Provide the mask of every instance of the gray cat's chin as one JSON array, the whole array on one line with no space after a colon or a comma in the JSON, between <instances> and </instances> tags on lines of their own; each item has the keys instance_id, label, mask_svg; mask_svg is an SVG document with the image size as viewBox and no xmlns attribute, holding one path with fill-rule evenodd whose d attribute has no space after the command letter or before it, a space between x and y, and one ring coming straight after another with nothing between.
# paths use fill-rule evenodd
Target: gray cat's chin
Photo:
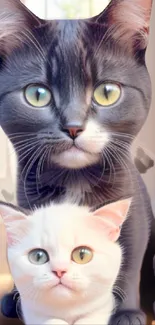
<instances>
[{"instance_id":1,"label":"gray cat's chin","mask_svg":"<svg viewBox=\"0 0 155 325\"><path fill-rule=\"evenodd\" d=\"M100 158L100 155L98 154L91 154L83 151L76 148L72 148L70 149L65 151L57 155L52 155L52 162L62 167L72 169L79 169L84 168L88 166L90 166L98 162Z\"/></svg>"}]
</instances>

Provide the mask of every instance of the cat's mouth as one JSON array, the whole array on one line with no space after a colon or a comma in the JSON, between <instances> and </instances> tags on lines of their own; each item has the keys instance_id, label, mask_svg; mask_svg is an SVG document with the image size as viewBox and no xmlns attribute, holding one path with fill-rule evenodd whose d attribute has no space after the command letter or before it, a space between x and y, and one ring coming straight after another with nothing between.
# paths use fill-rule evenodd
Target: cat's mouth
<instances>
[{"instance_id":1,"label":"cat's mouth","mask_svg":"<svg viewBox=\"0 0 155 325\"><path fill-rule=\"evenodd\" d=\"M72 288L69 284L65 283L64 283L60 280L54 287L54 288L63 289L72 290Z\"/></svg>"},{"instance_id":2,"label":"cat's mouth","mask_svg":"<svg viewBox=\"0 0 155 325\"><path fill-rule=\"evenodd\" d=\"M69 148L58 154L54 155L52 155L52 161L62 167L73 169L77 169L84 168L91 165L95 163L99 160L99 154L90 153L83 148L74 144Z\"/></svg>"},{"instance_id":3,"label":"cat's mouth","mask_svg":"<svg viewBox=\"0 0 155 325\"><path fill-rule=\"evenodd\" d=\"M86 153L90 154L92 153L88 152L82 148L78 146L75 144L73 144L72 147L64 151L70 152L74 154L75 152L75 154L79 152L82 152L86 154Z\"/></svg>"}]
</instances>

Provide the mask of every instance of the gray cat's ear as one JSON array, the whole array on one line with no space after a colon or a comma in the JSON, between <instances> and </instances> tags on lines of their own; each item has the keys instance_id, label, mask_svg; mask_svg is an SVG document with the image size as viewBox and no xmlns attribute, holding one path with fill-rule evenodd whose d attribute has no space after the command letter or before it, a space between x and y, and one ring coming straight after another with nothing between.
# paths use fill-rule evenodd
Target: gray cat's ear
<instances>
[{"instance_id":1,"label":"gray cat's ear","mask_svg":"<svg viewBox=\"0 0 155 325\"><path fill-rule=\"evenodd\" d=\"M99 15L93 18L97 23L107 25L107 29L106 40L109 36L109 38L113 39L124 46L126 46L129 51L134 48L138 50L145 50L148 44L149 27L150 23L151 11L153 0L112 0L104 11Z\"/></svg>"},{"instance_id":2,"label":"gray cat's ear","mask_svg":"<svg viewBox=\"0 0 155 325\"><path fill-rule=\"evenodd\" d=\"M4 54L9 54L14 48L22 44L22 42L28 40L29 37L30 39L30 32L32 28L38 27L41 23L41 19L38 18L32 13L18 0L0 0L0 53L6 55Z\"/></svg>"}]
</instances>

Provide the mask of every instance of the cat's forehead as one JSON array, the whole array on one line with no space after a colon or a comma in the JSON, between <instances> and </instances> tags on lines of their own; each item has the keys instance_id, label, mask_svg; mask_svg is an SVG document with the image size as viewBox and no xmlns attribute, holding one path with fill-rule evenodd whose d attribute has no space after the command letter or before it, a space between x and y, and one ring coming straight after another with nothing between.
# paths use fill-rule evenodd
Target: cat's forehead
<instances>
[{"instance_id":1,"label":"cat's forehead","mask_svg":"<svg viewBox=\"0 0 155 325\"><path fill-rule=\"evenodd\" d=\"M79 65L85 73L91 78L91 74L90 70L95 69L99 66L100 68L98 72L103 75L103 65L104 67L104 74L106 69L116 70L116 75L118 74L118 70L120 70L120 66L126 67L126 61L128 57L128 66L135 65L135 62L131 56L124 52L124 48L120 47L117 43L111 47L111 44L109 38L106 38L107 30L106 24L99 25L89 20L80 20L64 20L54 21L50 22L47 29L45 30L48 41L48 58L51 64L54 66L54 60L55 58L58 65L59 75L62 71L59 68L62 64L65 64L62 75L64 72L65 66L69 65L70 69L73 69L75 75L75 70L77 70L76 79L78 75L78 70L80 74ZM123 74L122 70L119 74Z\"/></svg>"},{"instance_id":2,"label":"cat's forehead","mask_svg":"<svg viewBox=\"0 0 155 325\"><path fill-rule=\"evenodd\" d=\"M88 50L89 50L87 45L86 47L86 39L88 42L85 31L86 29L86 25L83 21L75 20L59 20L61 21L51 22L46 30L46 35L48 36L49 44L49 59L55 57L63 62L63 59L67 64L68 60L71 64L73 56L74 60L73 65L76 59L80 65L80 60L84 58L87 54Z\"/></svg>"},{"instance_id":3,"label":"cat's forehead","mask_svg":"<svg viewBox=\"0 0 155 325\"><path fill-rule=\"evenodd\" d=\"M34 211L30 216L31 224L33 224L33 228L31 226L32 232L32 237L35 237L35 241L41 239L43 246L50 247L57 245L61 245L65 246L76 245L76 240L80 232L80 238L84 238L85 234L85 230L87 227L87 219L90 214L89 208L80 206L74 204L66 203L62 203L56 204L52 203L46 207L42 207ZM35 231L35 236L33 235Z\"/></svg>"},{"instance_id":4,"label":"cat's forehead","mask_svg":"<svg viewBox=\"0 0 155 325\"><path fill-rule=\"evenodd\" d=\"M70 43L74 42L76 39L77 36L78 38L81 34L81 28L83 27L84 23L84 22L77 20L58 20L57 22L56 20L54 27L55 25L55 30L61 41L64 40L68 41ZM50 23L53 25L53 22Z\"/></svg>"},{"instance_id":5,"label":"cat's forehead","mask_svg":"<svg viewBox=\"0 0 155 325\"><path fill-rule=\"evenodd\" d=\"M44 225L48 225L50 223L54 225L54 224L58 226L70 225L75 224L75 220L77 225L82 222L86 217L86 220L89 214L90 214L89 209L88 207L83 206L79 206L75 204L69 203L60 203L58 204L52 203L49 205L41 208L34 211L32 216L36 221L38 220L42 221Z\"/></svg>"}]
</instances>

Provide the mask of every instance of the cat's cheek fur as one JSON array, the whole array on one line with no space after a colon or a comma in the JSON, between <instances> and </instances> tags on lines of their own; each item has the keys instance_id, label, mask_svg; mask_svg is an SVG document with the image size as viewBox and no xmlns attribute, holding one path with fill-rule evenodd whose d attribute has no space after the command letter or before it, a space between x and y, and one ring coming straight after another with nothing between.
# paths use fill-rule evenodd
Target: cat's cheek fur
<instances>
[{"instance_id":1,"label":"cat's cheek fur","mask_svg":"<svg viewBox=\"0 0 155 325\"><path fill-rule=\"evenodd\" d=\"M98 290L100 291L101 290L100 285L102 282L102 290L104 286L105 289L106 287L107 292L111 290L113 286L119 272L121 263L122 263L122 253L123 253L122 249L118 243L114 243L109 241L110 240L105 240L104 244L104 248L102 252L99 252L95 254L94 262L91 268L91 277L92 285L94 285L95 278L97 281L98 279L98 285L96 282L94 288L98 286ZM98 270L104 270L103 272L99 272ZM99 295L102 292L98 292Z\"/></svg>"},{"instance_id":2,"label":"cat's cheek fur","mask_svg":"<svg viewBox=\"0 0 155 325\"><path fill-rule=\"evenodd\" d=\"M95 121L92 120L88 121L86 128L75 141L75 142L80 148L89 152L93 154L99 154L103 151L105 146L107 145L110 140L110 137L108 133L104 127L102 127L94 120Z\"/></svg>"}]
</instances>

